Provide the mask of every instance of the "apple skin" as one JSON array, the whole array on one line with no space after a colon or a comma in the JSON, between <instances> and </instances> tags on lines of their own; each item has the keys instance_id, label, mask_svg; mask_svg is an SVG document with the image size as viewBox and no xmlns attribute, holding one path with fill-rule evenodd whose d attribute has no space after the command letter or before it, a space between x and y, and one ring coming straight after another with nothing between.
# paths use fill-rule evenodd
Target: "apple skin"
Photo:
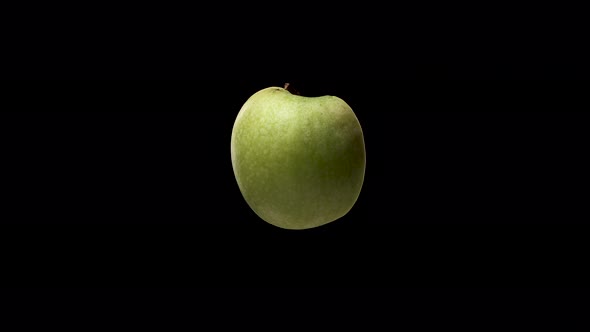
<instances>
[{"instance_id":1,"label":"apple skin","mask_svg":"<svg viewBox=\"0 0 590 332\"><path fill-rule=\"evenodd\" d=\"M349 105L337 96L308 97L296 95L281 87L268 87L253 94L243 105L234 123L231 139L231 157L234 174L243 197L252 210L263 220L280 228L296 230L313 228L329 223L346 215L358 199L364 179L366 159L363 133L359 121Z\"/></svg>"}]
</instances>

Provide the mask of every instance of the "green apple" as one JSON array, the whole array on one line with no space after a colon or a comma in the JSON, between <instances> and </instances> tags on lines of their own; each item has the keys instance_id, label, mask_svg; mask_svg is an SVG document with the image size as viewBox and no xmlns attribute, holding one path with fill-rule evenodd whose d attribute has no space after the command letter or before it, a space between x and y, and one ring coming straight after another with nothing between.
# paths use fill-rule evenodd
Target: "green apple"
<instances>
[{"instance_id":1,"label":"green apple","mask_svg":"<svg viewBox=\"0 0 590 332\"><path fill-rule=\"evenodd\" d=\"M231 138L231 157L234 174L243 197L251 209L264 221L284 229L309 229L335 221L348 213L358 199L364 179L366 158L364 139L360 123L349 105L339 97L329 95L309 97L291 93L286 87L269 87L256 92L244 103L235 120Z\"/></svg>"}]
</instances>

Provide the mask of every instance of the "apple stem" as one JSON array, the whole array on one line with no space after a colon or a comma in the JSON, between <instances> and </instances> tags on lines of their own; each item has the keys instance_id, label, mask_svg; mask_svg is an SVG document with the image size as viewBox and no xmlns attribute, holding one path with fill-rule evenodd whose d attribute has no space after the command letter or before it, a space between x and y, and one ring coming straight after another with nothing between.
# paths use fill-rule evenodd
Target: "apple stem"
<instances>
[{"instance_id":1,"label":"apple stem","mask_svg":"<svg viewBox=\"0 0 590 332\"><path fill-rule=\"evenodd\" d=\"M284 89L295 95L300 95L300 92L294 88L291 84L287 82L287 83L284 84Z\"/></svg>"}]
</instances>

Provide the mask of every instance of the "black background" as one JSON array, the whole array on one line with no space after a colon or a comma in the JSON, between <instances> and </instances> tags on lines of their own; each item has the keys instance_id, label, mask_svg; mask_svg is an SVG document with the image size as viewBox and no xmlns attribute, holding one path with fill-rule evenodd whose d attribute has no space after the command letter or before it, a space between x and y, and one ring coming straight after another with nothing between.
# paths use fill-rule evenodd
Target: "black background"
<instances>
[{"instance_id":1,"label":"black background","mask_svg":"<svg viewBox=\"0 0 590 332\"><path fill-rule=\"evenodd\" d=\"M25 314L19 322L64 323L80 318L86 326L127 317L129 324L194 327L193 319L211 318L216 324L259 324L277 318L273 330L287 325L309 329L306 318L325 318L327 328L338 322L350 326L424 326L521 327L552 322L560 328L588 310L582 288L587 287L587 146L587 84L588 70L583 10L555 6L397 3L385 7L338 4L323 11L321 4L284 3L262 4L207 4L188 2L184 4L42 5L6 10L0 72L2 80L0 125L2 164L0 239L2 298L10 307L3 317ZM359 199L348 215L324 227L301 232L285 231L264 223L246 206L233 176L229 149L231 129L239 108L253 92L290 81L304 95L337 95L349 103L363 126L367 151L366 179ZM519 320L520 324L504 325L505 320ZM560 307L567 313L561 317L554 314Z\"/></svg>"},{"instance_id":2,"label":"black background","mask_svg":"<svg viewBox=\"0 0 590 332\"><path fill-rule=\"evenodd\" d=\"M350 103L364 130L367 155L366 177L360 197L348 215L324 227L303 231L286 231L267 224L253 213L241 196L232 171L229 147L232 127L239 108L251 94L267 86L282 86L286 80L270 76L269 80L20 82L6 87L15 102L2 118L4 175L2 232L4 251L15 267L5 271L10 285L84 287L546 287L586 287L585 259L587 227L585 161L587 130L577 84L411 80L291 80L303 96L335 94Z\"/></svg>"}]
</instances>

